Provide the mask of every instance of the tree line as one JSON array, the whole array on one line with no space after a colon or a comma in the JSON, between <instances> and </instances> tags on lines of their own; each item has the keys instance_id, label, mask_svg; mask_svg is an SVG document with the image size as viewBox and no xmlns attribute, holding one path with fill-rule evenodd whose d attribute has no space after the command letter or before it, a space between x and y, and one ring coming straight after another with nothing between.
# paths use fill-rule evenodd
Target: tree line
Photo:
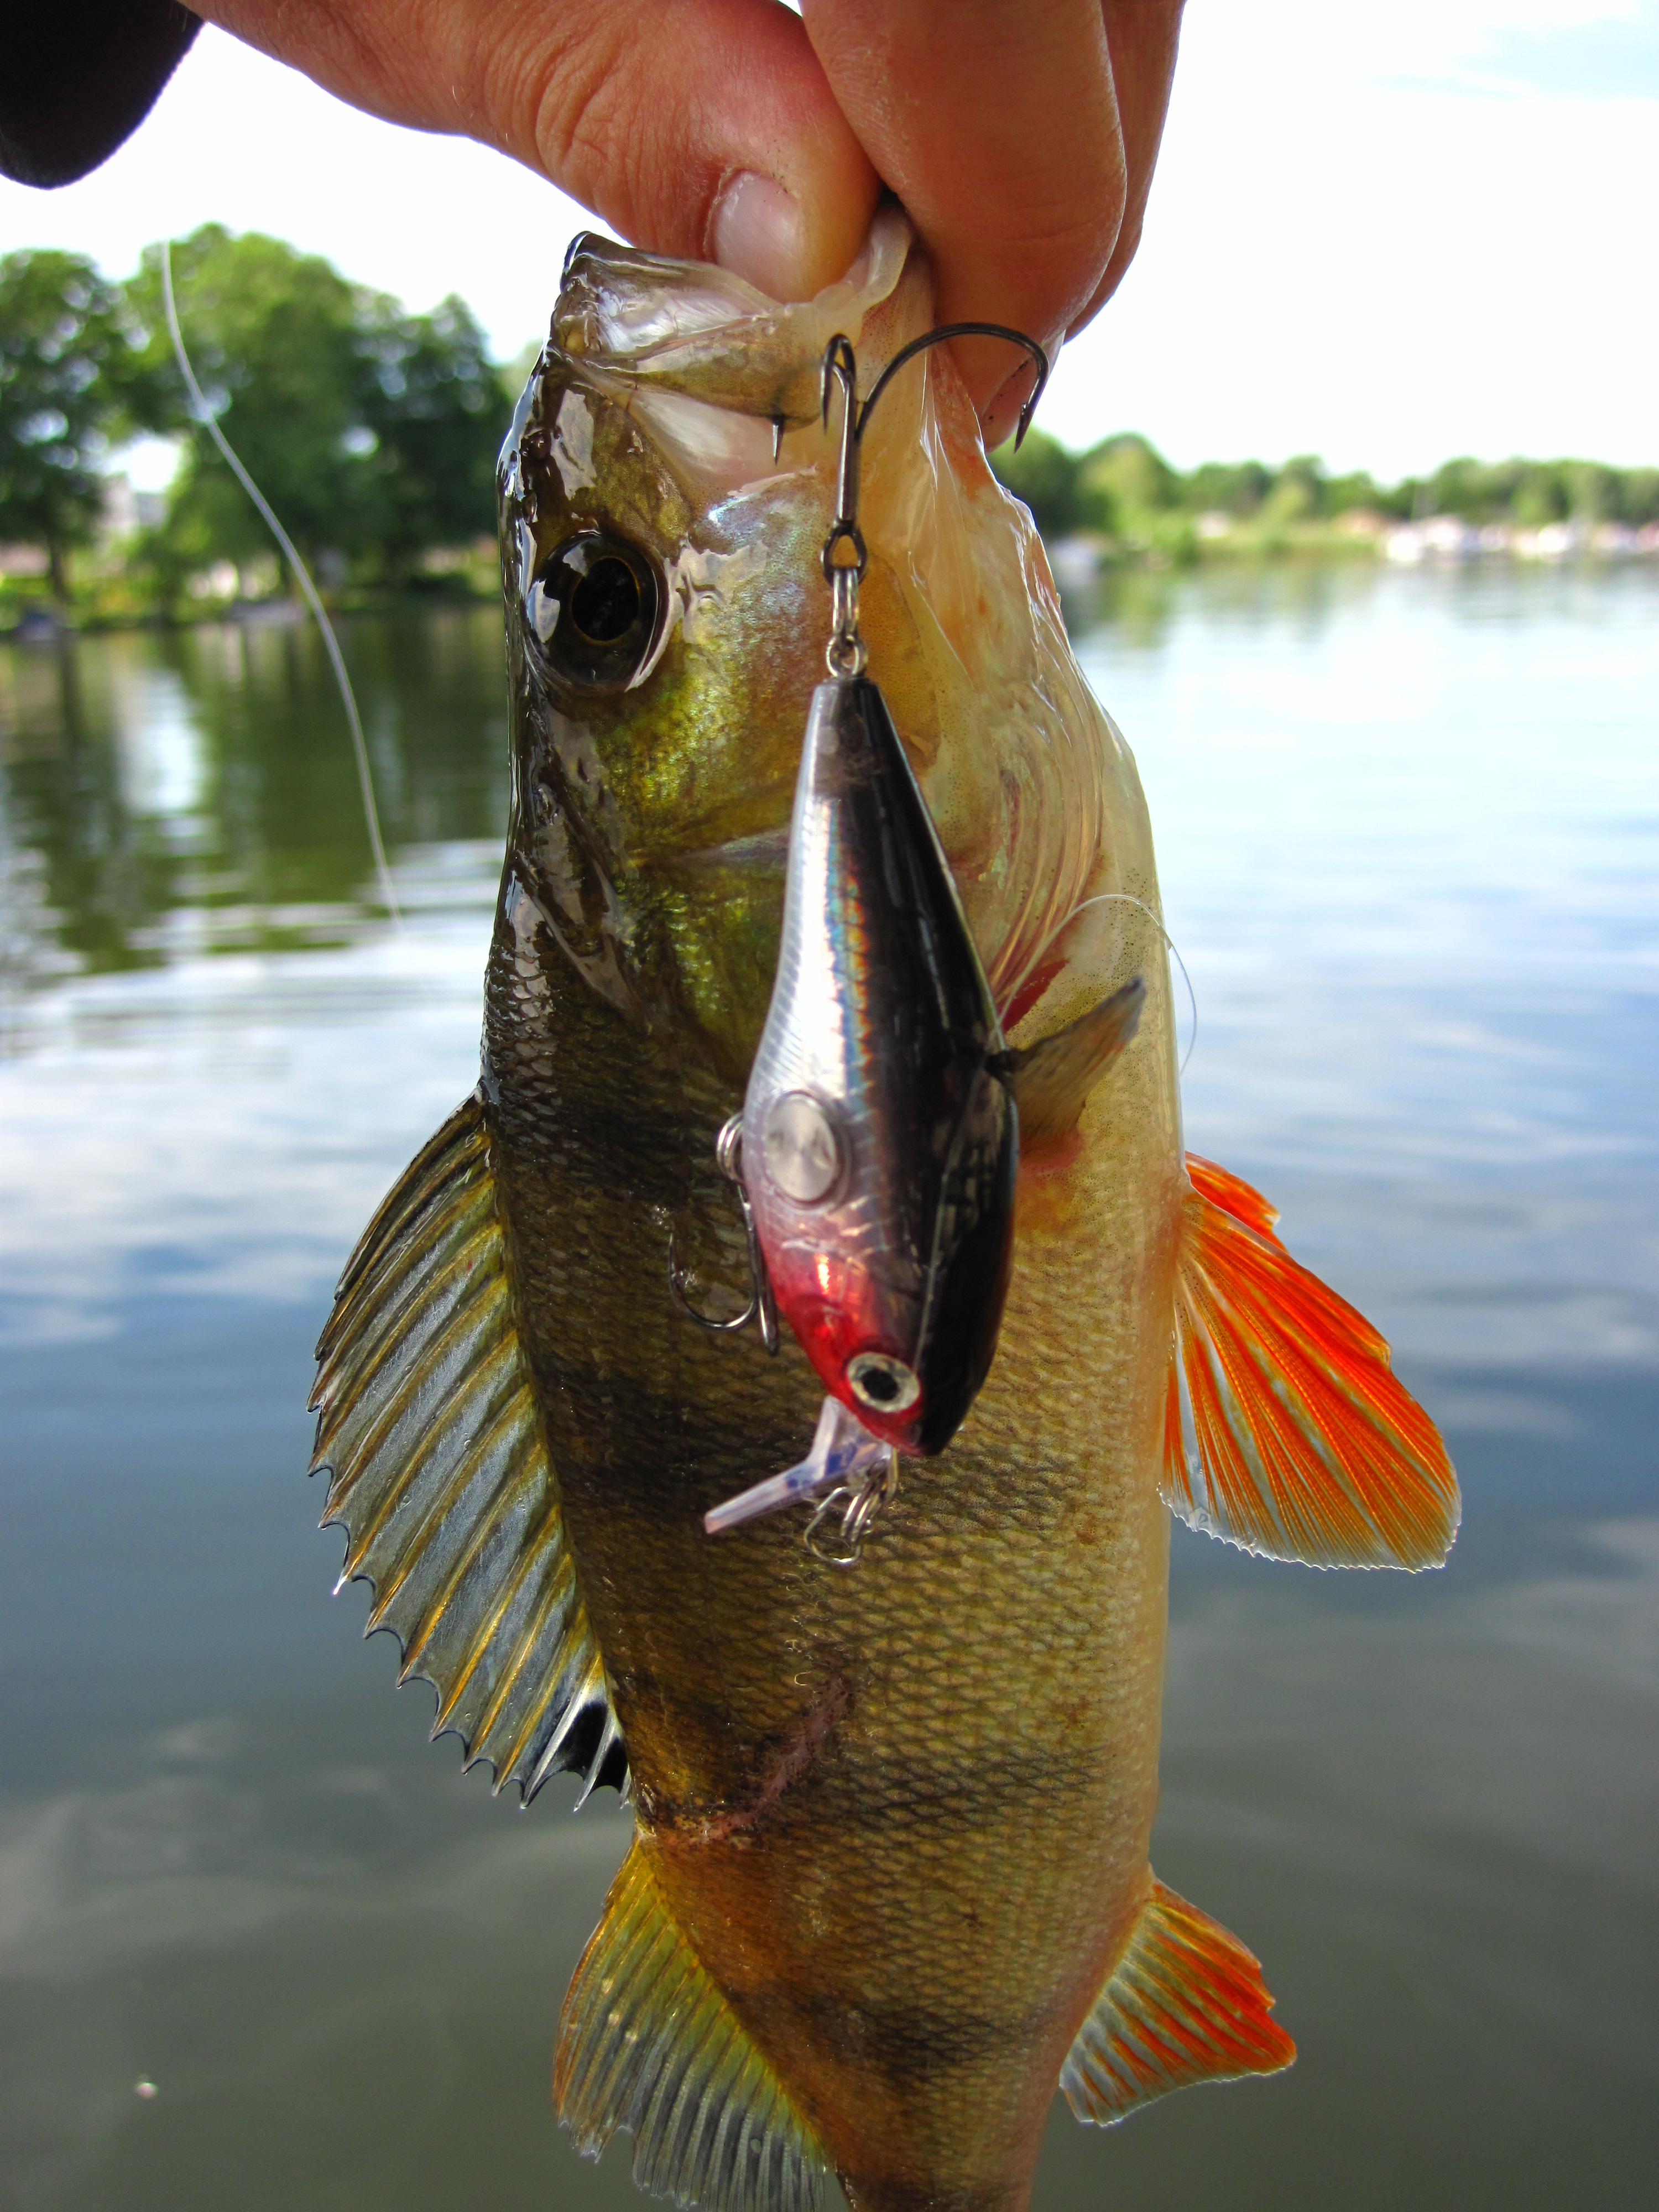
<instances>
[{"instance_id":1,"label":"tree line","mask_svg":"<svg viewBox=\"0 0 1659 2212\"><path fill-rule=\"evenodd\" d=\"M305 556L358 582L406 584L433 550L464 545L492 532L495 456L514 396L467 307L455 296L421 315L278 240L206 225L173 249L175 295L192 362L215 416ZM150 247L131 280L111 283L84 257L52 250L15 252L0 259L0 541L40 549L60 603L70 596L71 556L99 537L111 453L134 435L191 432L191 416L165 323L160 246ZM1224 516L1265 547L1360 511L1407 520L1453 514L1471 523L1622 522L1638 527L1659 520L1659 468L1618 470L1585 460L1450 461L1431 476L1382 487L1364 472L1333 476L1309 455L1282 465L1206 463L1183 475L1137 434L1118 434L1079 454L1036 430L1018 453L1005 447L995 465L1051 540L1087 531L1133 550L1190 550L1210 517ZM162 518L127 550L154 600L172 605L206 568L270 555L266 530L216 451L198 428L190 437Z\"/></svg>"},{"instance_id":2,"label":"tree line","mask_svg":"<svg viewBox=\"0 0 1659 2212\"><path fill-rule=\"evenodd\" d=\"M1133 433L1115 436L1079 454L1035 429L1017 453L1006 447L995 458L996 472L1030 507L1044 537L1054 539L1088 531L1130 546L1168 544L1204 515L1222 515L1267 534L1275 528L1329 523L1360 512L1405 521L1454 514L1474 525L1503 522L1529 530L1555 522L1622 522L1638 528L1659 520L1659 467L1620 470L1586 460L1449 460L1431 475L1384 487L1364 471L1332 476L1316 456L1297 456L1276 469L1255 461L1204 464L1184 474L1170 465L1146 439Z\"/></svg>"},{"instance_id":3,"label":"tree line","mask_svg":"<svg viewBox=\"0 0 1659 2212\"><path fill-rule=\"evenodd\" d=\"M411 314L390 296L349 282L326 260L258 234L234 234L213 223L173 247L174 296L193 368L216 417L305 557L334 554L356 576L395 584L407 580L430 549L463 544L493 531L494 465L511 398L467 307L453 295L428 313ZM113 283L82 256L56 251L17 251L0 259L0 539L43 550L56 597L69 597L71 556L96 539L104 510L110 453L135 436L191 432L193 417L165 323L161 246L147 248L133 278ZM191 575L224 558L240 563L272 550L269 533L208 438L193 432L160 521L131 550L163 603L178 599Z\"/></svg>"}]
</instances>

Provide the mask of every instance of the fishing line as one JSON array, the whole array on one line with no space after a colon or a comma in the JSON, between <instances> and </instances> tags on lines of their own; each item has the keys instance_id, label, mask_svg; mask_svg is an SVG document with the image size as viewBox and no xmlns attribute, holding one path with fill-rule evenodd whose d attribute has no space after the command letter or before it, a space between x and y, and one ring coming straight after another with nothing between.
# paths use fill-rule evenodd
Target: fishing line
<instances>
[{"instance_id":1,"label":"fishing line","mask_svg":"<svg viewBox=\"0 0 1659 2212\"><path fill-rule=\"evenodd\" d=\"M1081 912L1087 905L1115 902L1129 903L1146 915L1158 930L1170 954L1179 969L1187 989L1192 1016L1192 1028L1186 1050L1179 1064L1178 1075L1183 1075L1195 1047L1198 1025L1198 1012L1195 992L1182 955L1158 915L1144 902L1129 893L1099 894L1096 899L1084 902L1077 911Z\"/></svg>"},{"instance_id":2,"label":"fishing line","mask_svg":"<svg viewBox=\"0 0 1659 2212\"><path fill-rule=\"evenodd\" d=\"M174 355L191 395L197 422L205 428L270 532L298 580L307 602L319 625L347 714L355 753L362 804L382 899L395 927L401 931L403 921L381 835L366 740L351 682L333 627L304 560L219 425L196 378L185 349L176 307L171 265L171 240L161 242L164 303Z\"/></svg>"},{"instance_id":3,"label":"fishing line","mask_svg":"<svg viewBox=\"0 0 1659 2212\"><path fill-rule=\"evenodd\" d=\"M1195 1046L1198 1025L1198 1012L1195 993L1182 957L1158 915L1143 901L1130 893L1099 894L1079 903L1065 925L1069 929L1079 916L1096 905L1115 902L1127 903L1137 908L1152 921L1180 971L1186 988L1192 1015L1192 1028L1186 1050L1179 1064L1178 1075L1183 1077Z\"/></svg>"}]
</instances>

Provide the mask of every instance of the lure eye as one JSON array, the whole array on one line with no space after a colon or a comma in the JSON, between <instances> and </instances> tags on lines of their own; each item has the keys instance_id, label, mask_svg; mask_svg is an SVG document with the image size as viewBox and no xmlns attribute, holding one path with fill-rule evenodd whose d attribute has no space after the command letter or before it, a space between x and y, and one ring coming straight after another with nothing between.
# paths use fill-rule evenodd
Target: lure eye
<instances>
[{"instance_id":1,"label":"lure eye","mask_svg":"<svg viewBox=\"0 0 1659 2212\"><path fill-rule=\"evenodd\" d=\"M805 1206L821 1203L831 1194L841 1180L843 1164L842 1141L835 1123L821 1103L808 1091L792 1091L775 1098L766 1114L763 1139L765 1164L772 1181L788 1199Z\"/></svg>"},{"instance_id":2,"label":"lure eye","mask_svg":"<svg viewBox=\"0 0 1659 2212\"><path fill-rule=\"evenodd\" d=\"M915 1404L921 1395L921 1384L915 1374L905 1363L884 1354L867 1352L854 1355L845 1370L848 1382L857 1400L875 1412L887 1415L903 1412Z\"/></svg>"},{"instance_id":3,"label":"lure eye","mask_svg":"<svg viewBox=\"0 0 1659 2212\"><path fill-rule=\"evenodd\" d=\"M565 541L540 565L526 596L526 614L544 659L556 673L581 688L623 690L638 678L655 640L661 596L655 568L635 545L607 533L588 531Z\"/></svg>"}]
</instances>

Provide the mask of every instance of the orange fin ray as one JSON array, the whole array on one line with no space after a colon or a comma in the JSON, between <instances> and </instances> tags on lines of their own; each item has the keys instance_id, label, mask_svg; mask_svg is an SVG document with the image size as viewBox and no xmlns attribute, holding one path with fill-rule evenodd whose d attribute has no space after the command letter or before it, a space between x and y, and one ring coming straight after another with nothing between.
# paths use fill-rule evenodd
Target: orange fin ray
<instances>
[{"instance_id":1,"label":"orange fin ray","mask_svg":"<svg viewBox=\"0 0 1659 2212\"><path fill-rule=\"evenodd\" d=\"M1457 1532L1461 1508L1455 1476L1435 1425L1390 1371L1388 1344L1361 1316L1292 1258L1273 1231L1277 1215L1249 1184L1189 1153L1164 1432L1163 1494L1188 1523L1263 1556L1322 1566L1429 1568L1442 1564Z\"/></svg>"},{"instance_id":2,"label":"orange fin ray","mask_svg":"<svg viewBox=\"0 0 1659 2212\"><path fill-rule=\"evenodd\" d=\"M1086 2124L1111 2124L1156 2098L1188 2086L1280 2070L1294 2061L1294 2041L1270 2017L1273 2003L1254 1954L1218 1923L1155 1880L1131 1936L1072 2046L1059 2082L1077 2118Z\"/></svg>"}]
</instances>

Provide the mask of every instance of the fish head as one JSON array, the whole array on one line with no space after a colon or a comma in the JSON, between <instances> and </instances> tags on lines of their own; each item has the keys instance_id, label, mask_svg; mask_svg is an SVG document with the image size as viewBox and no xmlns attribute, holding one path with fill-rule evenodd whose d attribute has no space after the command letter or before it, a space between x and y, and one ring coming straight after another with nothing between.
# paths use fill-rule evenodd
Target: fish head
<instances>
[{"instance_id":1,"label":"fish head","mask_svg":"<svg viewBox=\"0 0 1659 2212\"><path fill-rule=\"evenodd\" d=\"M847 278L805 304L778 304L730 273L585 238L573 246L547 342L504 446L498 480L514 746L511 870L586 986L742 1091L765 1018L777 962L791 804L811 692L823 677L831 600L819 562L833 511L839 416L821 416L821 360L830 337L852 338L865 392L892 354L933 323L931 276L901 212L887 210ZM940 349L908 367L884 398L864 441L860 518L870 555L860 612L870 661L922 787L1000 1007L1024 986L1099 869L1104 785L1098 713L1072 664L1046 564L1028 518L989 473L971 408Z\"/></svg>"},{"instance_id":2,"label":"fish head","mask_svg":"<svg viewBox=\"0 0 1659 2212\"><path fill-rule=\"evenodd\" d=\"M790 811L807 702L823 671L830 600L818 556L829 526L833 452L817 414L816 330L732 276L579 240L545 347L503 450L499 486L514 730L514 862L542 915L587 983L637 1024L690 1033L733 1083L742 1083L764 1018L775 969ZM890 290L905 256L890 240L872 287ZM856 307L851 283L817 320Z\"/></svg>"}]
</instances>

